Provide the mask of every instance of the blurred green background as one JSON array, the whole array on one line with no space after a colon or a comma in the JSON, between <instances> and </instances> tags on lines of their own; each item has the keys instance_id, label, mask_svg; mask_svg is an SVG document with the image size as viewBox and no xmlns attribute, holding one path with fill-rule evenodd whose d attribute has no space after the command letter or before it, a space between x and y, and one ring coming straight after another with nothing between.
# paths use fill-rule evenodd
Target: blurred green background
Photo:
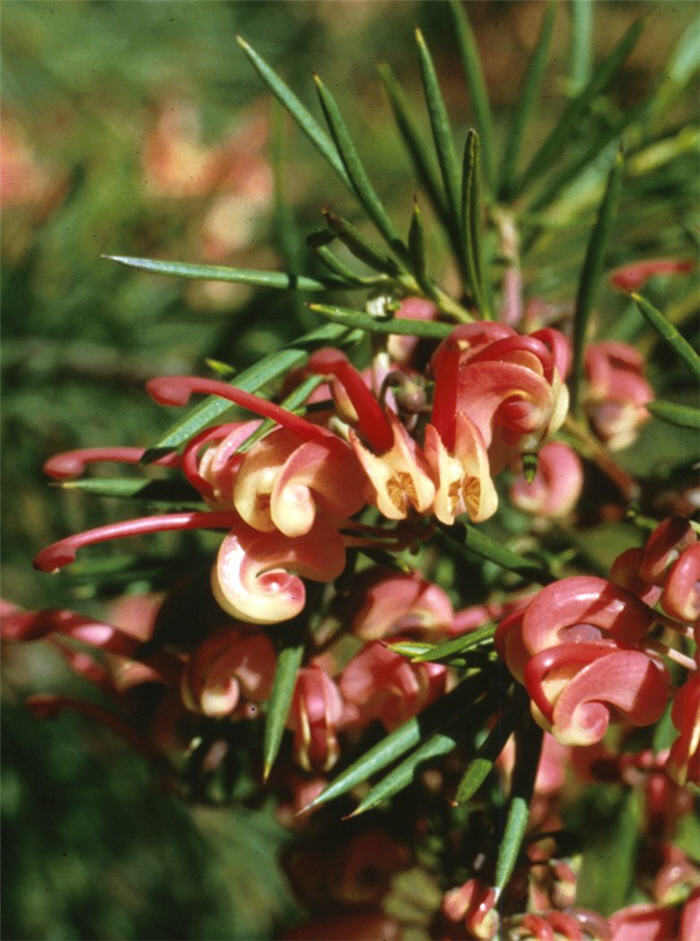
<instances>
[{"instance_id":1,"label":"blurred green background","mask_svg":"<svg viewBox=\"0 0 700 941\"><path fill-rule=\"evenodd\" d=\"M142 384L153 374L203 370L205 356L244 366L316 323L295 297L229 285L190 283L134 272L99 257L105 253L308 271L311 263L277 198L281 188L301 234L319 227L322 205L348 211L350 198L305 140L280 118L234 39L240 32L272 63L316 114L311 72L316 69L337 95L377 186L403 227L407 227L414 187L375 74L375 62L386 57L409 90L419 87L412 27L420 22L431 45L456 126L468 126L470 115L445 5L438 2L49 2L4 4L2 104L3 496L4 546L3 598L28 607L77 605L84 611L98 610L91 586L77 574L38 577L30 562L37 548L72 531L129 514L119 504L48 488L40 466L53 451L103 444L149 445L173 418L146 398ZM161 790L144 763L77 716L42 724L28 715L20 703L28 690L74 690L57 657L33 647L8 651L3 715L4 939L270 938L295 912L274 858L286 838L270 807L247 811L189 809ZM693 3L598 2L596 8L594 56L605 54L630 22L645 13L649 26L615 90L617 107L627 108L655 84L668 52L693 16ZM517 96L525 61L537 35L544 4L533 2L467 3L497 118L503 118ZM569 7L561 5L542 117L543 127L568 88ZM283 149L282 179L275 184L268 154L276 135ZM115 594L122 588L116 575L105 590Z\"/></svg>"}]
</instances>

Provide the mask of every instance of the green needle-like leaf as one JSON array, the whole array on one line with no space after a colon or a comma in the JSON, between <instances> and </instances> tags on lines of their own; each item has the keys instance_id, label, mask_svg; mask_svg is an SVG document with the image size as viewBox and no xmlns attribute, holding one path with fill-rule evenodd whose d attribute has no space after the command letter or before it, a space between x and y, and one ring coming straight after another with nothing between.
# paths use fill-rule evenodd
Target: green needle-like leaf
<instances>
[{"instance_id":1,"label":"green needle-like leaf","mask_svg":"<svg viewBox=\"0 0 700 941\"><path fill-rule=\"evenodd\" d=\"M456 803L465 803L472 798L481 786L494 766L515 726L517 711L513 702L500 714L497 721L477 751L476 755L469 764L459 783L455 797ZM522 706L520 702L518 709Z\"/></svg>"},{"instance_id":2,"label":"green needle-like leaf","mask_svg":"<svg viewBox=\"0 0 700 941\"><path fill-rule=\"evenodd\" d=\"M373 333L407 335L425 338L442 339L449 335L454 329L454 325L433 321L422 321L405 318L399 318L377 319L365 313L347 308L320 304L308 304L309 309L325 317L335 323Z\"/></svg>"},{"instance_id":3,"label":"green needle-like leaf","mask_svg":"<svg viewBox=\"0 0 700 941\"><path fill-rule=\"evenodd\" d=\"M346 283L348 288L378 284L385 280L385 275L378 275L366 277L358 274L334 254L328 245L336 238L333 234L325 230L307 236L307 244L322 264L335 275Z\"/></svg>"},{"instance_id":4,"label":"green needle-like leaf","mask_svg":"<svg viewBox=\"0 0 700 941\"><path fill-rule=\"evenodd\" d=\"M304 645L292 643L282 648L279 653L272 691L268 702L263 744L263 781L267 779L278 754L294 691L297 674L302 662L304 653Z\"/></svg>"},{"instance_id":5,"label":"green needle-like leaf","mask_svg":"<svg viewBox=\"0 0 700 941\"><path fill-rule=\"evenodd\" d=\"M493 624L483 626L475 630L435 645L431 645L427 650L417 652L413 658L414 662L432 662L451 658L492 639L496 628Z\"/></svg>"},{"instance_id":6,"label":"green needle-like leaf","mask_svg":"<svg viewBox=\"0 0 700 941\"><path fill-rule=\"evenodd\" d=\"M424 227L421 213L417 202L414 201L413 211L411 220L408 243L412 269L414 275L419 285L429 297L432 293L432 289L427 274L427 264Z\"/></svg>"},{"instance_id":7,"label":"green needle-like leaf","mask_svg":"<svg viewBox=\"0 0 700 941\"><path fill-rule=\"evenodd\" d=\"M475 130L470 130L466 139L463 163L461 202L462 211L460 227L464 246L469 285L475 300L483 316L488 317L490 312L485 293L485 278L481 234L481 210L479 160L479 139Z\"/></svg>"},{"instance_id":8,"label":"green needle-like leaf","mask_svg":"<svg viewBox=\"0 0 700 941\"><path fill-rule=\"evenodd\" d=\"M392 277L398 277L403 269L397 263L369 241L359 230L348 221L325 207L322 214L329 228L346 246L353 255L373 269Z\"/></svg>"},{"instance_id":9,"label":"green needle-like leaf","mask_svg":"<svg viewBox=\"0 0 700 941\"><path fill-rule=\"evenodd\" d=\"M566 145L570 136L580 132L580 125L586 115L593 100L606 87L635 45L643 28L642 22L638 21L631 26L609 56L596 68L590 81L582 91L567 105L554 128L543 142L531 160L523 174L512 184L511 193L513 197L523 192L534 179L542 174L551 172L552 164L567 150Z\"/></svg>"},{"instance_id":10,"label":"green needle-like leaf","mask_svg":"<svg viewBox=\"0 0 700 941\"><path fill-rule=\"evenodd\" d=\"M277 74L242 37L238 36L237 41L264 82L293 118L301 129L316 148L328 162L348 188L352 189L350 179L334 144L320 125L281 78Z\"/></svg>"},{"instance_id":11,"label":"green needle-like leaf","mask_svg":"<svg viewBox=\"0 0 700 941\"><path fill-rule=\"evenodd\" d=\"M106 259L115 261L126 266L153 273L181 277L188 279L232 282L268 288L316 292L325 291L333 287L341 287L343 283L333 279L322 281L311 277L283 272L230 268L225 266L193 264L162 260L113 255L101 255Z\"/></svg>"},{"instance_id":12,"label":"green needle-like leaf","mask_svg":"<svg viewBox=\"0 0 700 941\"><path fill-rule=\"evenodd\" d=\"M493 145L494 136L492 115L478 51L470 24L462 4L459 0L450 0L450 9L453 17L462 64L468 89L471 95L476 121L477 129L480 135L484 159L484 175L490 191L493 187L493 174L494 168Z\"/></svg>"},{"instance_id":13,"label":"green needle-like leaf","mask_svg":"<svg viewBox=\"0 0 700 941\"><path fill-rule=\"evenodd\" d=\"M292 369L304 364L309 356L304 347L337 343L348 333L343 327L332 324L326 324L299 338L294 345L266 356L254 365L243 371L236 378L235 386L255 394L267 384ZM209 397L173 425L165 435L144 455L143 464L157 458L163 452L172 451L219 417L232 407L231 403L219 397Z\"/></svg>"},{"instance_id":14,"label":"green needle-like leaf","mask_svg":"<svg viewBox=\"0 0 700 941\"><path fill-rule=\"evenodd\" d=\"M657 418L668 423L683 427L700 430L700 410L694 407L661 400L656 400L647 404L648 410Z\"/></svg>"},{"instance_id":15,"label":"green needle-like leaf","mask_svg":"<svg viewBox=\"0 0 700 941\"><path fill-rule=\"evenodd\" d=\"M499 192L506 200L509 196L509 186L514 176L525 130L538 98L540 87L547 62L553 29L556 9L555 4L550 0L544 13L537 43L529 62L515 113L511 121L504 149L499 175ZM579 2L572 6L576 7L583 4Z\"/></svg>"},{"instance_id":16,"label":"green needle-like leaf","mask_svg":"<svg viewBox=\"0 0 700 941\"><path fill-rule=\"evenodd\" d=\"M371 748L336 777L327 788L309 804L308 808L320 806L344 794L384 768L412 748L420 744L422 740L454 714L483 695L489 684L489 678L483 672L465 680L449 693L431 705L418 716L412 717Z\"/></svg>"},{"instance_id":17,"label":"green needle-like leaf","mask_svg":"<svg viewBox=\"0 0 700 941\"><path fill-rule=\"evenodd\" d=\"M632 297L641 313L647 321L673 350L695 377L700 379L700 358L693 348L672 323L657 309L648 300L633 292Z\"/></svg>"},{"instance_id":18,"label":"green needle-like leaf","mask_svg":"<svg viewBox=\"0 0 700 941\"><path fill-rule=\"evenodd\" d=\"M526 830L543 737L543 732L530 718L527 706L522 704L526 711L525 720L520 729L516 730L516 760L511 793L504 831L501 837L495 872L495 888L500 893L508 882L515 866Z\"/></svg>"},{"instance_id":19,"label":"green needle-like leaf","mask_svg":"<svg viewBox=\"0 0 700 941\"><path fill-rule=\"evenodd\" d=\"M412 162L418 178L428 195L438 217L449 231L449 215L440 179L431 155L413 116L411 109L397 80L388 64L383 62L378 68L380 77L386 89L399 132Z\"/></svg>"},{"instance_id":20,"label":"green needle-like leaf","mask_svg":"<svg viewBox=\"0 0 700 941\"><path fill-rule=\"evenodd\" d=\"M624 162L622 152L620 148L608 177L606 188L594 227L589 241L580 279L575 306L573 329L572 371L570 385L572 411L577 409L579 391L583 377L584 350L587 339L587 328L603 270L604 259L612 223L617 207L621 186Z\"/></svg>"},{"instance_id":21,"label":"green needle-like leaf","mask_svg":"<svg viewBox=\"0 0 700 941\"><path fill-rule=\"evenodd\" d=\"M458 211L461 204L460 195L460 173L448 115L435 70L432 58L420 29L416 28L415 32L418 49L420 67L424 91L436 152L444 187L452 227L457 234L460 230ZM458 256L459 264L464 268L465 260L463 247Z\"/></svg>"},{"instance_id":22,"label":"green needle-like leaf","mask_svg":"<svg viewBox=\"0 0 700 941\"><path fill-rule=\"evenodd\" d=\"M420 765L439 757L448 754L457 747L458 739L454 732L447 730L433 733L413 752L375 785L370 790L350 816L356 817L389 799L411 784Z\"/></svg>"},{"instance_id":23,"label":"green needle-like leaf","mask_svg":"<svg viewBox=\"0 0 700 941\"><path fill-rule=\"evenodd\" d=\"M406 255L406 250L375 191L371 184L334 97L319 77L315 74L314 78L325 118L348 175L352 190L376 227L393 250L403 259Z\"/></svg>"},{"instance_id":24,"label":"green needle-like leaf","mask_svg":"<svg viewBox=\"0 0 700 941\"><path fill-rule=\"evenodd\" d=\"M128 478L91 478L62 481L57 485L66 490L76 490L98 496L145 501L153 505L176 507L187 507L202 508L201 496L191 487L182 481L172 480L146 480L133 477Z\"/></svg>"},{"instance_id":25,"label":"green needle-like leaf","mask_svg":"<svg viewBox=\"0 0 700 941\"><path fill-rule=\"evenodd\" d=\"M508 570L515 572L527 581L532 581L543 584L547 584L556 579L552 574L534 565L531 561L507 548L503 543L487 535L481 528L469 524L457 523L450 527L437 522L437 526L453 544L467 556L470 551Z\"/></svg>"}]
</instances>

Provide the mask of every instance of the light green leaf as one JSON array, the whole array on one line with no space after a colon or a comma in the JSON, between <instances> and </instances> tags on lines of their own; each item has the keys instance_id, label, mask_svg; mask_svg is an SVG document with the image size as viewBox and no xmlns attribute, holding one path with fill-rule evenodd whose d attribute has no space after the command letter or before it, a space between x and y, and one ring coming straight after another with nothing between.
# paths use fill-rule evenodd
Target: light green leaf
<instances>
[{"instance_id":1,"label":"light green leaf","mask_svg":"<svg viewBox=\"0 0 700 941\"><path fill-rule=\"evenodd\" d=\"M594 20L593 4L592 0L577 0L568 7L572 22L570 49L570 69L572 89L576 93L580 92L590 80L593 62Z\"/></svg>"},{"instance_id":2,"label":"light green leaf","mask_svg":"<svg viewBox=\"0 0 700 941\"><path fill-rule=\"evenodd\" d=\"M214 265L201 265L154 259L137 258L128 256L101 255L106 259L115 261L126 266L153 273L181 277L188 279L231 282L275 289L283 289L316 292L343 285L332 279L322 281L311 277L283 272L232 268Z\"/></svg>"},{"instance_id":3,"label":"light green leaf","mask_svg":"<svg viewBox=\"0 0 700 941\"><path fill-rule=\"evenodd\" d=\"M334 144L320 125L281 78L277 74L242 37L238 36L237 41L264 82L293 118L315 147L328 162L347 187L352 190L351 182Z\"/></svg>"},{"instance_id":4,"label":"light green leaf","mask_svg":"<svg viewBox=\"0 0 700 941\"><path fill-rule=\"evenodd\" d=\"M657 400L647 403L648 410L657 418L671 424L696 430L700 430L700 409L694 407L661 400Z\"/></svg>"},{"instance_id":5,"label":"light green leaf","mask_svg":"<svg viewBox=\"0 0 700 941\"><path fill-rule=\"evenodd\" d=\"M435 645L430 645L427 650L419 652L413 657L414 662L432 662L451 658L461 654L492 639L496 629L495 625L489 623L466 634L455 637Z\"/></svg>"},{"instance_id":6,"label":"light green leaf","mask_svg":"<svg viewBox=\"0 0 700 941\"><path fill-rule=\"evenodd\" d=\"M333 322L349 328L353 328L375 333L394 335L406 335L427 338L442 339L450 334L454 329L454 325L436 321L416 320L405 318L399 318L377 319L365 313L347 308L320 304L308 304L309 309L327 318Z\"/></svg>"},{"instance_id":7,"label":"light green leaf","mask_svg":"<svg viewBox=\"0 0 700 941\"><path fill-rule=\"evenodd\" d=\"M494 766L515 726L516 714L513 702L499 716L497 722L489 732L487 737L478 749L476 755L469 764L459 783L455 797L456 803L464 803L471 799L481 786Z\"/></svg>"},{"instance_id":8,"label":"light green leaf","mask_svg":"<svg viewBox=\"0 0 700 941\"><path fill-rule=\"evenodd\" d=\"M287 719L295 687L297 674L304 656L304 644L291 643L283 646L279 653L272 691L268 702L263 744L263 781L267 780L280 748Z\"/></svg>"}]
</instances>

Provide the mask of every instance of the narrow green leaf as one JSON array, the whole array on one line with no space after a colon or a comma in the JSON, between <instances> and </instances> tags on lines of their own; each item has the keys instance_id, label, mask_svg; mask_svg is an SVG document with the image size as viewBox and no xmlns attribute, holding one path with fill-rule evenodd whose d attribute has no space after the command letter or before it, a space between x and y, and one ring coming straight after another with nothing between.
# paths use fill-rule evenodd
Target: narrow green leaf
<instances>
[{"instance_id":1,"label":"narrow green leaf","mask_svg":"<svg viewBox=\"0 0 700 941\"><path fill-rule=\"evenodd\" d=\"M268 702L263 744L263 781L267 779L278 754L294 691L297 674L304 656L304 645L292 643L282 648L279 653L272 691Z\"/></svg>"},{"instance_id":2,"label":"narrow green leaf","mask_svg":"<svg viewBox=\"0 0 700 941\"><path fill-rule=\"evenodd\" d=\"M248 392L257 392L267 384L292 369L304 364L309 356L304 347L337 343L347 334L346 329L333 324L326 324L299 338L294 345L271 354L261 360L238 375L234 384ZM231 403L219 397L209 397L182 418L178 420L144 456L143 463L147 463L158 456L164 451L171 451L190 438L231 408Z\"/></svg>"},{"instance_id":3,"label":"narrow green leaf","mask_svg":"<svg viewBox=\"0 0 700 941\"><path fill-rule=\"evenodd\" d=\"M439 166L447 199L448 213L455 231L460 232L458 212L460 204L460 174L448 115L435 70L432 57L420 29L416 28L415 33L419 56L419 61L425 97ZM464 268L465 261L464 248L458 254L459 265Z\"/></svg>"},{"instance_id":4,"label":"narrow green leaf","mask_svg":"<svg viewBox=\"0 0 700 941\"><path fill-rule=\"evenodd\" d=\"M237 41L261 78L294 119L300 128L316 148L327 161L348 188L352 189L351 182L334 144L320 125L281 78L276 73L242 37L238 36Z\"/></svg>"},{"instance_id":5,"label":"narrow green leaf","mask_svg":"<svg viewBox=\"0 0 700 941\"><path fill-rule=\"evenodd\" d=\"M691 406L687 406L676 403L660 400L656 400L647 404L648 410L657 418L671 424L696 430L700 430L700 409Z\"/></svg>"},{"instance_id":6,"label":"narrow green leaf","mask_svg":"<svg viewBox=\"0 0 700 941\"><path fill-rule=\"evenodd\" d=\"M375 285L386 279L384 275L367 276L363 276L354 271L344 262L336 256L334 252L330 249L329 245L336 237L326 230L309 235L306 240L307 244L322 264L333 274L345 282L349 288L362 286Z\"/></svg>"},{"instance_id":7,"label":"narrow green leaf","mask_svg":"<svg viewBox=\"0 0 700 941\"><path fill-rule=\"evenodd\" d=\"M369 241L360 231L347 220L324 207L323 214L324 218L329 228L346 246L353 255L373 269L392 277L398 277L403 268Z\"/></svg>"},{"instance_id":8,"label":"narrow green leaf","mask_svg":"<svg viewBox=\"0 0 700 941\"><path fill-rule=\"evenodd\" d=\"M494 766L515 726L516 714L513 702L499 716L496 723L478 749L475 757L470 762L459 783L455 797L456 803L465 803L472 798L484 782Z\"/></svg>"},{"instance_id":9,"label":"narrow green leaf","mask_svg":"<svg viewBox=\"0 0 700 941\"><path fill-rule=\"evenodd\" d=\"M384 768L412 748L420 744L424 737L466 705L472 703L484 693L489 684L489 678L483 672L461 682L456 688L423 711L419 716L412 717L371 748L336 777L321 794L310 803L307 809L324 804L344 794Z\"/></svg>"},{"instance_id":10,"label":"narrow green leaf","mask_svg":"<svg viewBox=\"0 0 700 941\"><path fill-rule=\"evenodd\" d=\"M234 366L216 359L206 357L204 361L207 366L218 378L227 379L231 379L236 375L237 370Z\"/></svg>"},{"instance_id":11,"label":"narrow green leaf","mask_svg":"<svg viewBox=\"0 0 700 941\"><path fill-rule=\"evenodd\" d=\"M399 318L377 319L365 313L347 308L320 304L308 304L309 309L327 318L333 322L347 327L359 329L373 333L406 335L427 338L442 339L449 335L454 329L454 325L436 321L427 321Z\"/></svg>"},{"instance_id":12,"label":"narrow green leaf","mask_svg":"<svg viewBox=\"0 0 700 941\"><path fill-rule=\"evenodd\" d=\"M531 720L527 707L523 704L526 711L525 719L521 728L516 730L516 758L511 793L505 826L501 837L495 872L495 888L499 894L507 884L515 866L526 830L536 774L540 756L543 737L543 731Z\"/></svg>"},{"instance_id":13,"label":"narrow green leaf","mask_svg":"<svg viewBox=\"0 0 700 941\"><path fill-rule=\"evenodd\" d=\"M459 0L450 0L450 7L454 22L461 59L468 89L471 95L478 131L480 135L484 157L484 175L490 190L493 186L493 172L494 168L493 145L494 136L493 129L493 120L477 47L472 30L462 4Z\"/></svg>"},{"instance_id":14,"label":"narrow green leaf","mask_svg":"<svg viewBox=\"0 0 700 941\"><path fill-rule=\"evenodd\" d=\"M620 148L608 177L606 188L594 227L588 245L579 283L575 306L572 341L572 370L570 383L572 411L577 409L579 391L583 377L584 355L589 320L592 312L603 269L604 259L613 218L617 208L621 187L624 163L623 154Z\"/></svg>"},{"instance_id":15,"label":"narrow green leaf","mask_svg":"<svg viewBox=\"0 0 700 941\"><path fill-rule=\"evenodd\" d=\"M403 656L412 659L417 658L431 651L435 645L429 643L417 641L400 641L395 643L388 643L387 645L390 650Z\"/></svg>"},{"instance_id":16,"label":"narrow green leaf","mask_svg":"<svg viewBox=\"0 0 700 941\"><path fill-rule=\"evenodd\" d=\"M647 300L637 293L632 293L631 296L641 313L647 321L673 350L695 377L700 379L700 358L688 341L682 336L674 325L656 308Z\"/></svg>"},{"instance_id":17,"label":"narrow green leaf","mask_svg":"<svg viewBox=\"0 0 700 941\"><path fill-rule=\"evenodd\" d=\"M415 662L431 662L449 658L462 653L492 639L496 628L493 624L483 626L468 633L429 647L426 651L417 653L413 658Z\"/></svg>"},{"instance_id":18,"label":"narrow green leaf","mask_svg":"<svg viewBox=\"0 0 700 941\"><path fill-rule=\"evenodd\" d=\"M544 12L537 42L529 62L515 112L510 123L503 152L499 175L499 192L503 198L508 199L510 184L515 174L523 137L538 97L541 84L548 58L556 11L555 4L550 0ZM575 3L574 8L583 3Z\"/></svg>"},{"instance_id":19,"label":"narrow green leaf","mask_svg":"<svg viewBox=\"0 0 700 941\"><path fill-rule=\"evenodd\" d=\"M410 157L419 180L426 191L438 217L449 231L449 214L440 179L428 149L424 142L422 134L415 121L402 89L388 63L381 63L378 68L380 77L387 92L400 135Z\"/></svg>"},{"instance_id":20,"label":"narrow green leaf","mask_svg":"<svg viewBox=\"0 0 700 941\"><path fill-rule=\"evenodd\" d=\"M586 86L565 108L555 126L540 146L523 173L511 186L511 196L517 196L528 187L532 180L544 173L550 173L552 165L567 149L567 142L570 137L580 132L581 123L595 97L604 90L635 45L643 28L642 22L638 21L631 26L607 58L596 68L590 81Z\"/></svg>"},{"instance_id":21,"label":"narrow green leaf","mask_svg":"<svg viewBox=\"0 0 700 941\"><path fill-rule=\"evenodd\" d=\"M341 114L335 99L318 75L314 77L325 118L348 175L352 190L376 227L393 250L401 257L405 257L406 251L378 196L372 186Z\"/></svg>"},{"instance_id":22,"label":"narrow green leaf","mask_svg":"<svg viewBox=\"0 0 700 941\"><path fill-rule=\"evenodd\" d=\"M371 788L369 792L355 809L350 816L356 817L389 799L411 784L420 765L439 757L448 754L457 747L458 739L455 734L448 731L434 732L414 751L395 768Z\"/></svg>"},{"instance_id":23,"label":"narrow green leaf","mask_svg":"<svg viewBox=\"0 0 700 941\"><path fill-rule=\"evenodd\" d=\"M176 480L146 480L133 477L127 478L89 478L57 482L57 486L65 490L76 490L98 496L126 499L138 499L154 504L173 506L193 506L201 508L202 504L201 498L195 490L184 482Z\"/></svg>"},{"instance_id":24,"label":"narrow green leaf","mask_svg":"<svg viewBox=\"0 0 700 941\"><path fill-rule=\"evenodd\" d=\"M487 535L481 528L469 524L457 523L450 527L437 522L437 526L454 545L465 554L470 551L508 570L515 572L525 580L545 584L555 580L552 574L538 567L526 558L510 550L501 542Z\"/></svg>"},{"instance_id":25,"label":"narrow green leaf","mask_svg":"<svg viewBox=\"0 0 700 941\"><path fill-rule=\"evenodd\" d=\"M478 728L484 718L491 714L495 706L495 696L491 693L476 702L469 702L453 712L446 726L429 735L415 750L371 788L368 793L350 816L355 817L389 799L411 784L420 766L425 763L452 752L465 735L465 730Z\"/></svg>"},{"instance_id":26,"label":"narrow green leaf","mask_svg":"<svg viewBox=\"0 0 700 941\"><path fill-rule=\"evenodd\" d=\"M176 276L190 279L231 282L275 289L283 289L316 292L343 285L331 279L323 281L310 277L291 273L248 269L240 269L214 265L202 265L153 259L137 258L128 256L102 255L101 257L127 266L157 274Z\"/></svg>"},{"instance_id":27,"label":"narrow green leaf","mask_svg":"<svg viewBox=\"0 0 700 941\"><path fill-rule=\"evenodd\" d=\"M479 139L475 130L470 130L466 138L463 165L461 201L461 229L464 246L469 286L479 309L484 317L488 317L490 313L485 291L485 280L481 233L481 211L479 157Z\"/></svg>"},{"instance_id":28,"label":"narrow green leaf","mask_svg":"<svg viewBox=\"0 0 700 941\"><path fill-rule=\"evenodd\" d=\"M427 262L424 227L420 210L417 201L414 202L408 242L412 268L413 273L418 283L425 293L430 297L433 292L427 274Z\"/></svg>"},{"instance_id":29,"label":"narrow green leaf","mask_svg":"<svg viewBox=\"0 0 700 941\"><path fill-rule=\"evenodd\" d=\"M592 0L577 0L569 5L569 11L572 22L570 49L570 65L571 85L574 93L580 92L590 80L593 62L593 27L594 23L593 4Z\"/></svg>"}]
</instances>

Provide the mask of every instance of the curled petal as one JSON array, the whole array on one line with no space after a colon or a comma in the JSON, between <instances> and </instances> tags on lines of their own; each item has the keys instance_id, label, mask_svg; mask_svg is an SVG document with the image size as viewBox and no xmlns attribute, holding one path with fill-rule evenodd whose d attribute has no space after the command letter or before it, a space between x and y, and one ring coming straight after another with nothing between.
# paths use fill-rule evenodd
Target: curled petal
<instances>
[{"instance_id":1,"label":"curled petal","mask_svg":"<svg viewBox=\"0 0 700 941\"><path fill-rule=\"evenodd\" d=\"M611 932L611 941L668 941L668 939L677 938L678 913L675 908L642 903L628 906L618 911L609 918L608 922Z\"/></svg>"},{"instance_id":2,"label":"curled petal","mask_svg":"<svg viewBox=\"0 0 700 941\"><path fill-rule=\"evenodd\" d=\"M269 697L276 667L276 656L273 644L264 633L247 634L235 628L225 628L206 639L190 656L182 674L181 689L183 700L189 709L201 712L209 716L223 716L233 712L241 696L260 703Z\"/></svg>"},{"instance_id":3,"label":"curled petal","mask_svg":"<svg viewBox=\"0 0 700 941\"><path fill-rule=\"evenodd\" d=\"M355 635L367 640L377 640L400 633L418 632L423 637L447 632L453 618L453 609L449 598L439 586L425 580L415 573L389 573L373 573L372 582L363 594L362 604L352 620L352 630Z\"/></svg>"},{"instance_id":4,"label":"curled petal","mask_svg":"<svg viewBox=\"0 0 700 941\"><path fill-rule=\"evenodd\" d=\"M260 426L260 422L256 420L251 422L233 423L206 429L189 441L185 449L182 460L183 472L193 486L199 490L213 509L231 509L233 505L233 486L237 470L243 458L243 454L238 454L238 449ZM202 449L209 446L202 455Z\"/></svg>"},{"instance_id":5,"label":"curled petal","mask_svg":"<svg viewBox=\"0 0 700 941\"><path fill-rule=\"evenodd\" d=\"M661 597L661 603L666 613L679 620L689 622L695 622L700 616L700 543L696 542L684 550L668 572Z\"/></svg>"},{"instance_id":6,"label":"curled petal","mask_svg":"<svg viewBox=\"0 0 700 941\"><path fill-rule=\"evenodd\" d=\"M602 739L612 718L620 713L631 725L644 726L656 722L664 712L669 696L669 679L665 668L640 651L627 650L611 653L586 666L567 682L554 705L550 731L561 744L578 746L594 744Z\"/></svg>"},{"instance_id":7,"label":"curled petal","mask_svg":"<svg viewBox=\"0 0 700 941\"><path fill-rule=\"evenodd\" d=\"M275 623L292 618L303 610L306 596L304 584L299 576L326 583L338 577L344 568L345 558L342 536L333 527L322 521L318 521L304 537L290 539L276 532L261 533L242 523L226 536L220 548L212 574L212 588L217 601L223 609L233 616L247 622L260 624Z\"/></svg>"},{"instance_id":8,"label":"curled petal","mask_svg":"<svg viewBox=\"0 0 700 941\"><path fill-rule=\"evenodd\" d=\"M548 517L556 517L565 516L572 511L580 496L583 485L583 467L577 454L568 446L559 442L550 442L541 449L538 456L538 466L534 479L529 483L522 473L513 482L510 493L512 502L519 508L524 511Z\"/></svg>"},{"instance_id":9,"label":"curled petal","mask_svg":"<svg viewBox=\"0 0 700 941\"><path fill-rule=\"evenodd\" d=\"M691 676L676 694L671 712L671 720L680 734L672 745L665 768L667 772L678 784L683 785L688 781L700 785L700 675L696 673Z\"/></svg>"},{"instance_id":10,"label":"curled petal","mask_svg":"<svg viewBox=\"0 0 700 941\"><path fill-rule=\"evenodd\" d=\"M499 916L496 908L497 898L496 890L483 880L472 878L460 886L445 893L442 900L441 910L446 919L455 923L464 923L471 937L487 941L497 935L499 924Z\"/></svg>"},{"instance_id":11,"label":"curled petal","mask_svg":"<svg viewBox=\"0 0 700 941\"><path fill-rule=\"evenodd\" d=\"M664 520L658 525L649 537L643 550L639 568L639 575L647 583L663 586L668 569L679 557L682 551L697 542L697 536L688 520L678 517L672 517Z\"/></svg>"},{"instance_id":12,"label":"curled petal","mask_svg":"<svg viewBox=\"0 0 700 941\"><path fill-rule=\"evenodd\" d=\"M245 454L237 472L233 486L233 499L235 507L248 525L260 531L271 532L277 528L270 511L271 495L277 479L286 461L299 446L300 442L297 436L283 429L277 429L257 443Z\"/></svg>"},{"instance_id":13,"label":"curled petal","mask_svg":"<svg viewBox=\"0 0 700 941\"><path fill-rule=\"evenodd\" d=\"M601 636L612 638L618 643L633 644L645 635L653 619L653 612L632 594L604 579L591 576L574 576L552 583L537 594L523 615L522 630L523 644L531 655L564 642L581 641L597 641Z\"/></svg>"},{"instance_id":14,"label":"curled petal","mask_svg":"<svg viewBox=\"0 0 700 941\"><path fill-rule=\"evenodd\" d=\"M452 525L456 517L466 512L472 522L481 522L494 514L498 504L498 498L491 475L488 457L483 439L478 429L464 413L458 411L455 424L455 444L450 452L433 424L426 425L424 452L436 484L433 511L439 520L448 525Z\"/></svg>"},{"instance_id":15,"label":"curled petal","mask_svg":"<svg viewBox=\"0 0 700 941\"><path fill-rule=\"evenodd\" d=\"M610 580L636 595L647 605L654 606L658 601L661 595L661 587L650 585L640 577L639 573L643 552L642 548L632 548L620 554L614 561L611 569Z\"/></svg>"},{"instance_id":16,"label":"curled petal","mask_svg":"<svg viewBox=\"0 0 700 941\"><path fill-rule=\"evenodd\" d=\"M624 448L633 441L639 428L650 416L645 406L653 397L653 392L643 374L644 360L637 350L627 344L615 341L588 344L585 355L585 365L588 381L584 404L587 413L597 434L614 450Z\"/></svg>"}]
</instances>

